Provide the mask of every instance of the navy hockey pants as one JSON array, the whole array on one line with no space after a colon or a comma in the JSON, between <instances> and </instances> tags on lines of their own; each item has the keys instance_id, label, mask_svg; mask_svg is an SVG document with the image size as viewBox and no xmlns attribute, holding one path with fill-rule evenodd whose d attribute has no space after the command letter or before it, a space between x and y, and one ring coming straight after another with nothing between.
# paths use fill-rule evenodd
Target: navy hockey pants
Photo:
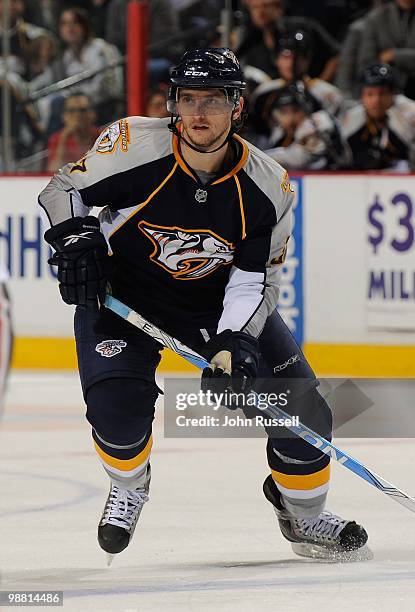
<instances>
[{"instance_id":1,"label":"navy hockey pants","mask_svg":"<svg viewBox=\"0 0 415 612\"><path fill-rule=\"evenodd\" d=\"M159 392L155 380L155 373L160 360L161 345L108 310L98 323L98 316L78 306L75 316L75 333L81 382L87 409L86 417L91 424L95 447L106 470L113 480L126 488L138 487L144 480L152 444L152 423L154 416L154 406ZM332 422L330 409L317 390L318 382L305 357L279 314L275 312L268 319L259 340L261 353L259 376L264 386L257 391L280 392L278 384L287 379L296 379L299 391L294 413L309 426L330 440ZM287 501L309 507L325 498L329 481L329 458L303 440L290 434L285 436L281 434L277 437L269 437L267 443L267 458L274 480ZM205 343L200 331L184 331L178 338L197 351Z\"/></svg>"}]
</instances>

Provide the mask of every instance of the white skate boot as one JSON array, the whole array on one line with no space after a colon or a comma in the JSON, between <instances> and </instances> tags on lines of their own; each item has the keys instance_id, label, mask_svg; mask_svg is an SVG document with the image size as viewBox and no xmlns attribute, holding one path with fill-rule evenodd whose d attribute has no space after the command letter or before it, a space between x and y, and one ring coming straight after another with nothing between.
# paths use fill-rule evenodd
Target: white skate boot
<instances>
[{"instance_id":1,"label":"white skate boot","mask_svg":"<svg viewBox=\"0 0 415 612\"><path fill-rule=\"evenodd\" d=\"M113 484L111 484L110 490L98 528L98 541L101 548L108 553L108 565L112 563L113 555L121 552L129 545L143 507L150 497L148 495L151 476L150 468L147 469L147 479L143 487L131 490L124 490Z\"/></svg>"}]
</instances>

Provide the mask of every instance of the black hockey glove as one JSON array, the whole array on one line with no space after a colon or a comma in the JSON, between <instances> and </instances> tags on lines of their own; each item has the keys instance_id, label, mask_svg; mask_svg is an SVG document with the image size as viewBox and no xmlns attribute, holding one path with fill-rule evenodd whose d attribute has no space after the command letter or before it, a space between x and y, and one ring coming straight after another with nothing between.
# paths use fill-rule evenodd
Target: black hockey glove
<instances>
[{"instance_id":1,"label":"black hockey glove","mask_svg":"<svg viewBox=\"0 0 415 612\"><path fill-rule=\"evenodd\" d=\"M58 266L58 277L61 296L65 303L84 306L91 311L97 310L105 298L107 284L105 270L108 253L107 243L103 235L100 231L100 225L97 217L88 216L84 217L74 217L50 228L45 234L45 239L56 251L48 263Z\"/></svg>"},{"instance_id":2,"label":"black hockey glove","mask_svg":"<svg viewBox=\"0 0 415 612\"><path fill-rule=\"evenodd\" d=\"M205 392L209 390L216 392L222 392L230 387L235 393L250 391L258 370L259 360L257 339L243 332L233 332L228 329L210 339L203 348L203 354L211 364L203 370L201 382L201 389Z\"/></svg>"}]
</instances>

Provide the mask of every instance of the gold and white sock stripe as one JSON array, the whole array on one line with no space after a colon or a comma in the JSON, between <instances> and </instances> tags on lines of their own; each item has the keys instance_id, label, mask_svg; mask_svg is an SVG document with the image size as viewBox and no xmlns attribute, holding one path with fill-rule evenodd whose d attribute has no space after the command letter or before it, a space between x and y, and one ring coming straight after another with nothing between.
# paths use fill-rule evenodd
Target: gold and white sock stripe
<instances>
[{"instance_id":1,"label":"gold and white sock stripe","mask_svg":"<svg viewBox=\"0 0 415 612\"><path fill-rule=\"evenodd\" d=\"M101 449L96 442L94 442L95 448L99 456L104 468L113 481L119 486L123 488L135 488L144 484L147 467L149 461L153 440L151 435L146 445L142 451L133 458L124 460L113 457Z\"/></svg>"},{"instance_id":2,"label":"gold and white sock stripe","mask_svg":"<svg viewBox=\"0 0 415 612\"><path fill-rule=\"evenodd\" d=\"M280 492L284 495L290 498L303 499L310 499L314 497L318 497L326 493L329 489L330 471L330 464L321 470L312 474L304 475L289 475L272 469L272 476Z\"/></svg>"}]
</instances>

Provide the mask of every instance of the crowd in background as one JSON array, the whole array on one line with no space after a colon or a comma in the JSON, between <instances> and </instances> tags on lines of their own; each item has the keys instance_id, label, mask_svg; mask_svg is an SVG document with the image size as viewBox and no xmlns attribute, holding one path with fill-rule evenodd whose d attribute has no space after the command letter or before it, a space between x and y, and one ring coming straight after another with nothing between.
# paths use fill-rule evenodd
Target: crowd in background
<instances>
[{"instance_id":1,"label":"crowd in background","mask_svg":"<svg viewBox=\"0 0 415 612\"><path fill-rule=\"evenodd\" d=\"M312 170L333 169L413 171L415 167L415 0L242 0L238 5L235 0L231 45L243 66L247 82L245 94L248 110L243 135L291 170ZM12 135L14 166L15 171L55 171L65 163L79 159L95 140L100 128L126 113L125 70L121 60L126 51L126 11L128 0L10 0L10 37L11 53L7 65L7 82L12 98ZM151 89L148 94L147 115L154 117L168 116L165 104L169 70L185 49L197 46L220 46L221 34L218 17L223 6L222 0L149 0L149 65ZM55 83L89 70L98 71L93 78L54 92L45 89ZM5 61L0 58L0 87L5 87ZM0 39L3 35L3 0L0 0Z\"/></svg>"}]
</instances>

